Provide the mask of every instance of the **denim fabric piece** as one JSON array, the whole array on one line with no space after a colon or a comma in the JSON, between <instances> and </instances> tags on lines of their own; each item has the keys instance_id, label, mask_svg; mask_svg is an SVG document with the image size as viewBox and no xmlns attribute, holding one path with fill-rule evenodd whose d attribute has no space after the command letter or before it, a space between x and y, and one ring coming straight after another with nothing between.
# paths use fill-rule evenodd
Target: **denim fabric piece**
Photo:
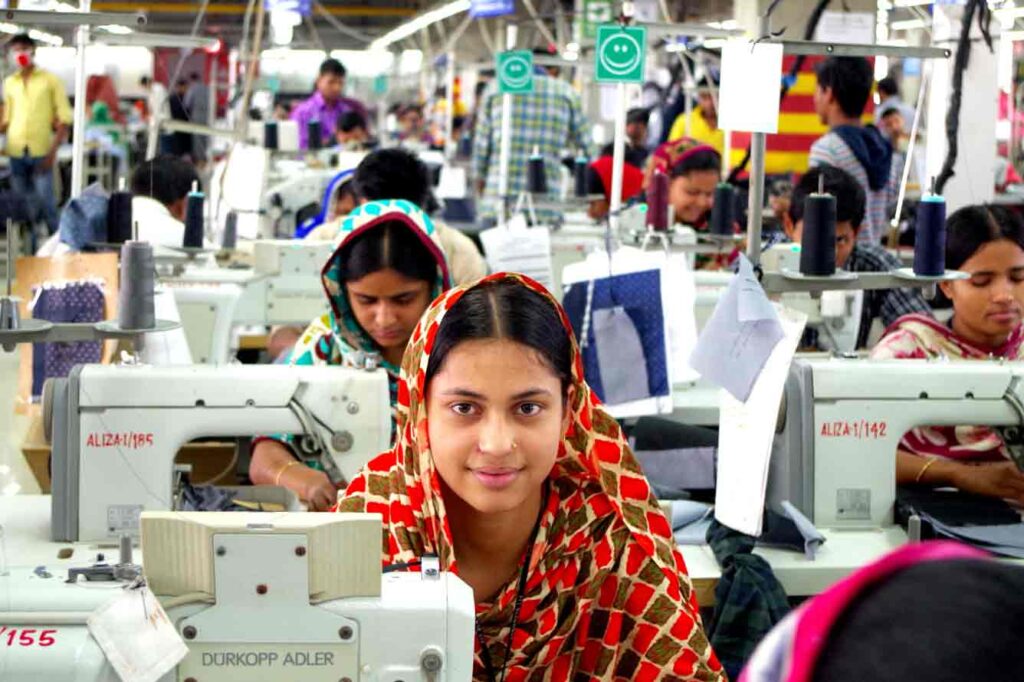
<instances>
[{"instance_id":1,"label":"denim fabric piece","mask_svg":"<svg viewBox=\"0 0 1024 682\"><path fill-rule=\"evenodd\" d=\"M68 323L97 322L105 319L105 300L101 286L90 282L79 282L55 287L46 287L39 294L32 308L32 317L56 323ZM74 365L96 363L102 359L102 342L75 342L71 343L33 343L33 361L32 396L40 396L45 379L53 377L66 377Z\"/></svg>"}]
</instances>

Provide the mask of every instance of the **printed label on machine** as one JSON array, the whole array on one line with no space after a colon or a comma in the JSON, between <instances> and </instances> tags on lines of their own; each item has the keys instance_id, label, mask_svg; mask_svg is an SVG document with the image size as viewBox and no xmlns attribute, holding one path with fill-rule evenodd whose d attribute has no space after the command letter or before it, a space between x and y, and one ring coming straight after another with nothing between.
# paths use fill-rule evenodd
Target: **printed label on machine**
<instances>
[{"instance_id":1,"label":"printed label on machine","mask_svg":"<svg viewBox=\"0 0 1024 682\"><path fill-rule=\"evenodd\" d=\"M353 679L358 679L358 646L354 644L291 645L287 644L223 644L191 642L189 646L189 653L179 666L179 675L200 680L211 677L252 681L287 679L291 681Z\"/></svg>"},{"instance_id":2,"label":"printed label on machine","mask_svg":"<svg viewBox=\"0 0 1024 682\"><path fill-rule=\"evenodd\" d=\"M108 532L112 534L117 534L128 532L135 534L139 532L141 511L143 511L143 505L110 505L107 509L107 524Z\"/></svg>"}]
</instances>

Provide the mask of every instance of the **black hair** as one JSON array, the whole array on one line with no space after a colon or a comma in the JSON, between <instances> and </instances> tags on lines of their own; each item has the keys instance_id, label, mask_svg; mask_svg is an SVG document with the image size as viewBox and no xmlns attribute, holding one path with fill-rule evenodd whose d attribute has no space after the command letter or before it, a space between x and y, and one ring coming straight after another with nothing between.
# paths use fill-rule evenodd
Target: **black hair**
<instances>
[{"instance_id":1,"label":"black hair","mask_svg":"<svg viewBox=\"0 0 1024 682\"><path fill-rule=\"evenodd\" d=\"M465 293L446 314L437 333L425 376L427 385L442 368L447 355L461 342L472 340L495 339L507 339L528 347L535 351L558 377L564 394L572 380L572 356L570 336L553 304L543 296L519 282L507 280L478 285Z\"/></svg>"},{"instance_id":2,"label":"black hair","mask_svg":"<svg viewBox=\"0 0 1024 682\"><path fill-rule=\"evenodd\" d=\"M818 86L823 89L830 88L839 106L847 117L861 117L871 94L873 79L872 67L865 57L830 57L819 64L817 71Z\"/></svg>"},{"instance_id":3,"label":"black hair","mask_svg":"<svg viewBox=\"0 0 1024 682\"><path fill-rule=\"evenodd\" d=\"M609 195L610 191L605 188L604 183L599 174L593 167L588 165L586 171L586 183L588 195Z\"/></svg>"},{"instance_id":4,"label":"black hair","mask_svg":"<svg viewBox=\"0 0 1024 682\"><path fill-rule=\"evenodd\" d=\"M348 133L358 128L367 129L367 123L365 118L360 112L353 110L342 112L338 117L337 122L337 129L343 132Z\"/></svg>"},{"instance_id":5,"label":"black hair","mask_svg":"<svg viewBox=\"0 0 1024 682\"><path fill-rule=\"evenodd\" d=\"M819 656L812 678L814 682L838 682L926 680L933 682L950 682L962 680L1024 680L1024 657L1020 651L1019 634L1024 626L1024 569L992 560L957 559L916 565L867 590L837 619Z\"/></svg>"},{"instance_id":6,"label":"black hair","mask_svg":"<svg viewBox=\"0 0 1024 682\"><path fill-rule=\"evenodd\" d=\"M353 177L355 191L360 198L367 200L404 199L422 208L430 191L430 175L426 166L415 154L400 148L388 148L374 151L367 155L357 167Z\"/></svg>"},{"instance_id":7,"label":"black hair","mask_svg":"<svg viewBox=\"0 0 1024 682\"><path fill-rule=\"evenodd\" d=\"M155 157L138 165L132 175L130 188L133 195L150 197L168 206L185 197L191 190L193 184L199 180L195 168L189 163L173 155L163 154Z\"/></svg>"},{"instance_id":8,"label":"black hair","mask_svg":"<svg viewBox=\"0 0 1024 682\"><path fill-rule=\"evenodd\" d=\"M414 229L399 221L386 221L355 237L343 247L339 257L341 278L345 282L358 280L370 274L389 268L408 278L425 281L433 285L437 277L437 260Z\"/></svg>"},{"instance_id":9,"label":"black hair","mask_svg":"<svg viewBox=\"0 0 1024 682\"><path fill-rule=\"evenodd\" d=\"M866 197L862 186L846 171L830 165L821 165L808 170L793 189L788 214L794 226L804 218L804 204L808 195L818 192L820 178L824 177L823 190L836 198L836 222L848 222L858 231L864 220L866 209Z\"/></svg>"},{"instance_id":10,"label":"black hair","mask_svg":"<svg viewBox=\"0 0 1024 682\"><path fill-rule=\"evenodd\" d=\"M347 71L343 64L339 60L332 58L328 58L322 62L319 68L319 76L329 75L333 76L346 77Z\"/></svg>"},{"instance_id":11,"label":"black hair","mask_svg":"<svg viewBox=\"0 0 1024 682\"><path fill-rule=\"evenodd\" d=\"M882 95L890 96L897 95L899 91L898 89L898 85L895 79L891 77L886 77L879 81L877 86L878 92Z\"/></svg>"},{"instance_id":12,"label":"black hair","mask_svg":"<svg viewBox=\"0 0 1024 682\"><path fill-rule=\"evenodd\" d=\"M25 47L34 48L36 47L36 43L34 39L30 37L27 33L20 33L11 38L8 43L9 46L20 45Z\"/></svg>"},{"instance_id":13,"label":"black hair","mask_svg":"<svg viewBox=\"0 0 1024 682\"><path fill-rule=\"evenodd\" d=\"M479 80L476 84L474 88L474 93L476 98L480 98L491 82L484 80Z\"/></svg>"},{"instance_id":14,"label":"black hair","mask_svg":"<svg viewBox=\"0 0 1024 682\"><path fill-rule=\"evenodd\" d=\"M403 117L407 114L413 112L417 112L422 118L424 115L424 110L422 105L414 103L403 106L399 113L399 118Z\"/></svg>"},{"instance_id":15,"label":"black hair","mask_svg":"<svg viewBox=\"0 0 1024 682\"><path fill-rule=\"evenodd\" d=\"M190 74L189 80L195 82L199 82L200 80L200 74L196 72L192 72L194 73Z\"/></svg>"},{"instance_id":16,"label":"black hair","mask_svg":"<svg viewBox=\"0 0 1024 682\"><path fill-rule=\"evenodd\" d=\"M142 76L139 81L139 84L143 86L147 86L152 82L149 76Z\"/></svg>"},{"instance_id":17,"label":"black hair","mask_svg":"<svg viewBox=\"0 0 1024 682\"><path fill-rule=\"evenodd\" d=\"M1024 221L1012 210L1004 206L988 205L971 205L959 209L947 218L946 265L948 269L957 270L986 243L1006 239L1024 249Z\"/></svg>"},{"instance_id":18,"label":"black hair","mask_svg":"<svg viewBox=\"0 0 1024 682\"><path fill-rule=\"evenodd\" d=\"M881 121L888 117L894 114L903 114L896 105L882 108L882 109L879 115Z\"/></svg>"},{"instance_id":19,"label":"black hair","mask_svg":"<svg viewBox=\"0 0 1024 682\"><path fill-rule=\"evenodd\" d=\"M717 151L709 148L696 151L677 163L671 168L670 175L672 179L688 175L692 172L703 171L712 171L721 172L721 157Z\"/></svg>"},{"instance_id":20,"label":"black hair","mask_svg":"<svg viewBox=\"0 0 1024 682\"><path fill-rule=\"evenodd\" d=\"M642 107L636 107L638 108L633 108L628 111L626 119L627 124L636 124L649 125L650 110Z\"/></svg>"}]
</instances>

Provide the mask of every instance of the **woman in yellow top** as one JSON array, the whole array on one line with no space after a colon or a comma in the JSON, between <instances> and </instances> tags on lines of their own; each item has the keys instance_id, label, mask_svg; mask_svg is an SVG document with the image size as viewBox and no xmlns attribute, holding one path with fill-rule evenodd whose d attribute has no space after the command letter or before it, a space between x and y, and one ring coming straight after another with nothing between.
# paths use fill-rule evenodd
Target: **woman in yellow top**
<instances>
[{"instance_id":1,"label":"woman in yellow top","mask_svg":"<svg viewBox=\"0 0 1024 682\"><path fill-rule=\"evenodd\" d=\"M674 120L668 139L673 140L688 137L713 147L720 155L724 153L725 132L718 128L717 112L715 99L712 95L710 86L705 79L698 91L698 106L689 113L690 130L687 132L687 113L682 113Z\"/></svg>"}]
</instances>

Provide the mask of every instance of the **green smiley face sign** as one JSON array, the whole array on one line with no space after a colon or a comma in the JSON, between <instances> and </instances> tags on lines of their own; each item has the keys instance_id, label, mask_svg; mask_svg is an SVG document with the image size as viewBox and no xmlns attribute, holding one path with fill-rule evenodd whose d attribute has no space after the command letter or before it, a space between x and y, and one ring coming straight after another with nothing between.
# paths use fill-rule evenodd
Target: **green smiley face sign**
<instances>
[{"instance_id":1,"label":"green smiley face sign","mask_svg":"<svg viewBox=\"0 0 1024 682\"><path fill-rule=\"evenodd\" d=\"M497 61L497 72L499 83L499 92L503 94L519 94L533 92L533 56L530 51L520 50L499 53Z\"/></svg>"},{"instance_id":2,"label":"green smiley face sign","mask_svg":"<svg viewBox=\"0 0 1024 682\"><path fill-rule=\"evenodd\" d=\"M605 25L598 28L598 34L596 56L596 81L601 82L628 82L639 83L643 82L646 45L646 29L642 27L624 27L616 25Z\"/></svg>"}]
</instances>

